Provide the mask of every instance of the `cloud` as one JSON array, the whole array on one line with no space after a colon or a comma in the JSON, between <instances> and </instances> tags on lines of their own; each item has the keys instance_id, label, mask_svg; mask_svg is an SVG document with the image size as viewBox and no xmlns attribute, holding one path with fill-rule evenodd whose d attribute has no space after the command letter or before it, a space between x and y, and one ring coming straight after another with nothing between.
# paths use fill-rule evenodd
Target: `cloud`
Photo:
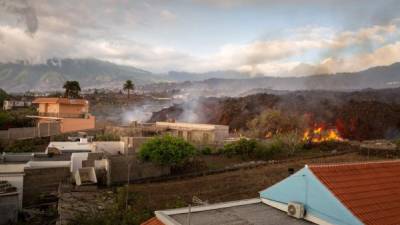
<instances>
[{"instance_id":1,"label":"cloud","mask_svg":"<svg viewBox=\"0 0 400 225\"><path fill-rule=\"evenodd\" d=\"M236 70L254 74L262 73L266 75L287 76L362 70L375 65L386 65L399 60L398 53L399 20L392 18L390 23L373 25L355 29L339 30L331 27L307 26L284 30L274 38L262 37L249 42L224 44L213 52L197 56L195 51L177 46L157 44L151 44L144 38L139 42L132 30L139 30L139 34L143 33L142 27L160 30L165 26L173 26L179 23L169 23L179 18L180 23L184 13L172 11L158 0L146 1L114 1L110 0L66 2L61 0L55 4L43 1L37 1L32 4L26 0L0 0L0 6L8 15L0 14L0 19L5 20L0 25L0 62L27 60L33 63L45 62L46 58L59 57L83 58L91 57L134 66L158 73L164 73L170 70L183 70L191 72L204 72L212 70ZM276 4L275 0L260 1L256 0L246 1L237 0L227 1L197 0L202 4L208 4L233 7L246 4ZM13 26L9 16L21 18L25 26ZM303 2L320 2L316 0L299 0ZM203 35L217 35L207 33ZM40 19L40 30L38 23Z\"/></svg>"},{"instance_id":2,"label":"cloud","mask_svg":"<svg viewBox=\"0 0 400 225\"><path fill-rule=\"evenodd\" d=\"M26 32L32 35L38 30L39 24L35 8L31 6L27 0L1 0L0 3L0 11L1 13L1 9L6 12L9 13L17 15L20 19L24 20L25 26L26 24Z\"/></svg>"},{"instance_id":3,"label":"cloud","mask_svg":"<svg viewBox=\"0 0 400 225\"><path fill-rule=\"evenodd\" d=\"M165 9L160 12L160 16L164 19L169 21L174 20L176 20L177 16L175 14L168 10Z\"/></svg>"}]
</instances>

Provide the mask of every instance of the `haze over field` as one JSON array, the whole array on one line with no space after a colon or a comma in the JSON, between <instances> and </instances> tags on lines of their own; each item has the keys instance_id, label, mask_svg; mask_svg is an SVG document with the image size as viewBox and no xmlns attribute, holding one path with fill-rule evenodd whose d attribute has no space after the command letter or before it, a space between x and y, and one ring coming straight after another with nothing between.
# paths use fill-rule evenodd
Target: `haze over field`
<instances>
[{"instance_id":1,"label":"haze over field","mask_svg":"<svg viewBox=\"0 0 400 225\"><path fill-rule=\"evenodd\" d=\"M215 77L226 78L238 78L258 76L276 76L281 77L361 71L372 67L387 65L400 61L400 4L394 0L379 2L371 0L360 1L330 0L325 1L309 0L292 1L258 0L243 1L239 0L191 0L161 1L157 0L135 1L112 0L90 1L52 1L0 0L0 81L15 84L10 86L22 90L29 88L53 88L53 83L58 84L58 80L68 80L80 75L89 76L88 80L94 80L113 83L131 77L141 83L157 81L171 81L196 80ZM87 58L97 59L135 68L114 68L104 71L101 66L92 70L79 68L79 72L66 68L59 70L47 67L63 66L57 63L67 58L78 60L77 64L87 63ZM38 79L43 82L42 86L31 85L29 79ZM44 64L39 68L26 67L26 64ZM189 74L173 72L166 76L171 71L183 71L196 74ZM95 82L83 85L89 87L99 84ZM57 58L56 64L47 60ZM224 71L217 73L207 73L210 71ZM5 78L13 77L12 82ZM39 72L41 77L35 77ZM85 83L85 78L80 78Z\"/></svg>"}]
</instances>

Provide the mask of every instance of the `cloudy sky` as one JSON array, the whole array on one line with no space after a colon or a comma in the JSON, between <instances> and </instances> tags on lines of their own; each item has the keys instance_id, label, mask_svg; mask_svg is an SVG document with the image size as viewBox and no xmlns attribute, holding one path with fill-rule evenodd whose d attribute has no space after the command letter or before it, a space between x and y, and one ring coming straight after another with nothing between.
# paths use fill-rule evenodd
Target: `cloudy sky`
<instances>
[{"instance_id":1,"label":"cloudy sky","mask_svg":"<svg viewBox=\"0 0 400 225\"><path fill-rule=\"evenodd\" d=\"M33 63L39 63L51 57L96 58L134 66L157 73L163 73L173 70L195 72L202 72L214 70L236 70L248 72L252 74L263 73L267 75L280 76L359 71L373 66L390 64L400 60L400 1L396 0L377 1L373 0L165 0L67 0L0 0L0 62L8 62L18 60L28 60Z\"/></svg>"}]
</instances>

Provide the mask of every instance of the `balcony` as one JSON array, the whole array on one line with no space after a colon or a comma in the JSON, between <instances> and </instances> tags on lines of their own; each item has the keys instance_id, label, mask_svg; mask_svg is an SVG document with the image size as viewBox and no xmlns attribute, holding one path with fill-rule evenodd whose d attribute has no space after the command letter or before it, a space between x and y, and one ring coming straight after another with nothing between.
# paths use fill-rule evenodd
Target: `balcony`
<instances>
[{"instance_id":1,"label":"balcony","mask_svg":"<svg viewBox=\"0 0 400 225\"><path fill-rule=\"evenodd\" d=\"M65 118L85 118L85 114L78 114L62 113L47 113L39 112L38 115L40 117L48 117Z\"/></svg>"}]
</instances>

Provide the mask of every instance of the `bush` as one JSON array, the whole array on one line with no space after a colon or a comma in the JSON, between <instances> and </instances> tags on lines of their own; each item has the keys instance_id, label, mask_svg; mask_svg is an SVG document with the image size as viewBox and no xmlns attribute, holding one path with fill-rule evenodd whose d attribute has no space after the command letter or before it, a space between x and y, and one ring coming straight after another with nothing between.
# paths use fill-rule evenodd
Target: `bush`
<instances>
[{"instance_id":1,"label":"bush","mask_svg":"<svg viewBox=\"0 0 400 225\"><path fill-rule=\"evenodd\" d=\"M14 140L10 143L4 147L4 151L7 152L19 153L26 152L33 152L42 151L44 150L46 145L48 145L49 141L45 138L33 138L35 139L18 140Z\"/></svg>"},{"instance_id":2,"label":"bush","mask_svg":"<svg viewBox=\"0 0 400 225\"><path fill-rule=\"evenodd\" d=\"M397 147L398 150L400 150L400 138L393 141L393 142Z\"/></svg>"},{"instance_id":3,"label":"bush","mask_svg":"<svg viewBox=\"0 0 400 225\"><path fill-rule=\"evenodd\" d=\"M245 159L248 158L254 158L266 160L270 160L271 159L279 154L283 153L287 156L291 156L297 151L303 148L303 143L301 139L295 133L289 133L285 135L276 136L266 141L261 142L254 139L247 139L243 138L235 142L225 145L223 149L219 151L229 157L237 155Z\"/></svg>"},{"instance_id":4,"label":"bush","mask_svg":"<svg viewBox=\"0 0 400 225\"><path fill-rule=\"evenodd\" d=\"M139 158L143 161L148 161L164 165L177 166L183 165L187 160L196 154L195 147L181 138L174 137L169 135L160 137L156 137L150 140L142 145L139 151Z\"/></svg>"},{"instance_id":5,"label":"bush","mask_svg":"<svg viewBox=\"0 0 400 225\"><path fill-rule=\"evenodd\" d=\"M201 154L206 155L210 155L214 152L212 148L207 146L208 147L206 147L201 150Z\"/></svg>"},{"instance_id":6,"label":"bush","mask_svg":"<svg viewBox=\"0 0 400 225\"><path fill-rule=\"evenodd\" d=\"M249 139L241 138L241 139L237 141L232 143L226 144L222 150L222 153L230 157L230 156L239 155L244 158L248 158L253 155L256 150L259 146L258 147L259 143L255 140L253 139Z\"/></svg>"}]
</instances>

